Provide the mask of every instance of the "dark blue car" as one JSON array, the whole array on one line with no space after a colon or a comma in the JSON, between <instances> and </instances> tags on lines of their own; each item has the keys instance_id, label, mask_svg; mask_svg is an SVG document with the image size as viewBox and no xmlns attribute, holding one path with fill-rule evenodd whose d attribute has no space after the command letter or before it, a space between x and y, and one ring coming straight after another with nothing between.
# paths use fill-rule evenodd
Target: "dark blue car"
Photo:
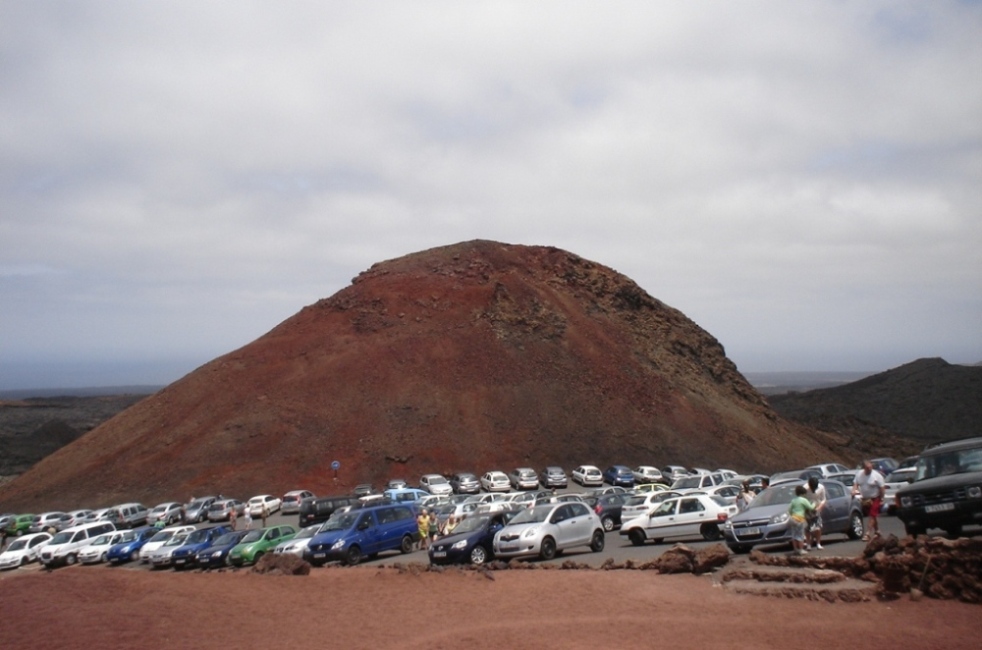
<instances>
[{"instance_id":1,"label":"dark blue car","mask_svg":"<svg viewBox=\"0 0 982 650\"><path fill-rule=\"evenodd\" d=\"M171 558L171 563L175 569L179 570L193 566L197 563L197 555L209 548L223 535L231 532L231 527L223 525L199 529L189 534L182 545L173 551Z\"/></svg>"},{"instance_id":2,"label":"dark blue car","mask_svg":"<svg viewBox=\"0 0 982 650\"><path fill-rule=\"evenodd\" d=\"M429 548L429 559L432 564L445 564L470 563L476 565L482 565L493 558L493 539L495 534L503 528L506 522L514 513L498 513L494 514L473 515L461 521L450 535L439 539Z\"/></svg>"},{"instance_id":3,"label":"dark blue car","mask_svg":"<svg viewBox=\"0 0 982 650\"><path fill-rule=\"evenodd\" d=\"M241 539L251 531L247 530L239 530L227 532L216 539L213 544L198 552L196 556L196 563L201 568L219 568L229 565L228 558L231 549L240 543Z\"/></svg>"},{"instance_id":4,"label":"dark blue car","mask_svg":"<svg viewBox=\"0 0 982 650\"><path fill-rule=\"evenodd\" d=\"M114 565L137 560L139 557L139 552L147 541L158 531L152 527L146 526L128 531L123 537L120 542L110 547L107 553L107 562Z\"/></svg>"},{"instance_id":5,"label":"dark blue car","mask_svg":"<svg viewBox=\"0 0 982 650\"><path fill-rule=\"evenodd\" d=\"M622 465L614 465L607 468L603 473L603 480L607 483L613 486L619 486L627 488L633 488L635 484L633 472L629 467Z\"/></svg>"}]
</instances>

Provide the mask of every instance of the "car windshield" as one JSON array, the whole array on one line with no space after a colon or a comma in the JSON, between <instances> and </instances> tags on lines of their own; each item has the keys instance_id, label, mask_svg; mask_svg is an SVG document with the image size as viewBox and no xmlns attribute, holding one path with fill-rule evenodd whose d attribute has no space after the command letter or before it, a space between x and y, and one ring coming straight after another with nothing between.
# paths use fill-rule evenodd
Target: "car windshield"
<instances>
[{"instance_id":1,"label":"car windshield","mask_svg":"<svg viewBox=\"0 0 982 650\"><path fill-rule=\"evenodd\" d=\"M165 530L157 533L150 539L150 542L164 542L171 538L174 531L169 531Z\"/></svg>"},{"instance_id":2,"label":"car windshield","mask_svg":"<svg viewBox=\"0 0 982 650\"><path fill-rule=\"evenodd\" d=\"M235 543L240 539L240 535L235 533L226 533L220 537L216 540L214 546L224 546Z\"/></svg>"},{"instance_id":3,"label":"car windshield","mask_svg":"<svg viewBox=\"0 0 982 650\"><path fill-rule=\"evenodd\" d=\"M119 541L119 543L124 543L133 541L137 539L137 533L131 530L126 532Z\"/></svg>"},{"instance_id":4,"label":"car windshield","mask_svg":"<svg viewBox=\"0 0 982 650\"><path fill-rule=\"evenodd\" d=\"M90 545L98 546L105 545L109 543L110 539L110 535L101 535L93 540Z\"/></svg>"},{"instance_id":5,"label":"car windshield","mask_svg":"<svg viewBox=\"0 0 982 650\"><path fill-rule=\"evenodd\" d=\"M194 509L200 508L204 505L205 501L204 499L198 499L191 501L188 505L189 508Z\"/></svg>"},{"instance_id":6,"label":"car windshield","mask_svg":"<svg viewBox=\"0 0 982 650\"><path fill-rule=\"evenodd\" d=\"M626 506L636 506L646 504L647 496L632 496L627 499L624 504Z\"/></svg>"},{"instance_id":7,"label":"car windshield","mask_svg":"<svg viewBox=\"0 0 982 650\"><path fill-rule=\"evenodd\" d=\"M535 507L524 510L515 516L509 523L513 524L541 523L546 521L550 514L554 509L553 505Z\"/></svg>"},{"instance_id":8,"label":"car windshield","mask_svg":"<svg viewBox=\"0 0 982 650\"><path fill-rule=\"evenodd\" d=\"M188 535L187 533L180 533L173 536L163 545L169 547L178 546L183 544Z\"/></svg>"},{"instance_id":9,"label":"car windshield","mask_svg":"<svg viewBox=\"0 0 982 650\"><path fill-rule=\"evenodd\" d=\"M323 526L321 530L325 532L328 531L347 530L353 525L355 520L359 513L355 512L350 513L345 513L337 517L329 519Z\"/></svg>"},{"instance_id":10,"label":"car windshield","mask_svg":"<svg viewBox=\"0 0 982 650\"><path fill-rule=\"evenodd\" d=\"M7 551L15 551L20 550L26 547L28 540L22 539L18 539L12 543L8 546Z\"/></svg>"},{"instance_id":11,"label":"car windshield","mask_svg":"<svg viewBox=\"0 0 982 650\"><path fill-rule=\"evenodd\" d=\"M431 485L444 484L448 482L445 477L441 476L434 476L429 479L430 486Z\"/></svg>"},{"instance_id":12,"label":"car windshield","mask_svg":"<svg viewBox=\"0 0 982 650\"><path fill-rule=\"evenodd\" d=\"M763 491L754 498L749 507L753 508L781 504L789 504L793 499L795 495L795 489L798 484L786 484L769 488Z\"/></svg>"},{"instance_id":13,"label":"car windshield","mask_svg":"<svg viewBox=\"0 0 982 650\"><path fill-rule=\"evenodd\" d=\"M71 540L73 533L67 532L62 532L57 534L51 539L50 544L53 545L65 544Z\"/></svg>"},{"instance_id":14,"label":"car windshield","mask_svg":"<svg viewBox=\"0 0 982 650\"><path fill-rule=\"evenodd\" d=\"M242 538L240 543L244 544L258 541L262 539L264 531L262 530L252 530Z\"/></svg>"},{"instance_id":15,"label":"car windshield","mask_svg":"<svg viewBox=\"0 0 982 650\"><path fill-rule=\"evenodd\" d=\"M911 481L914 477L916 473L916 470L912 468L904 468L893 471L885 480L889 483L898 483Z\"/></svg>"},{"instance_id":16,"label":"car windshield","mask_svg":"<svg viewBox=\"0 0 982 650\"><path fill-rule=\"evenodd\" d=\"M982 471L982 446L972 448L956 450L948 452L923 456L917 461L915 481L960 473Z\"/></svg>"},{"instance_id":17,"label":"car windshield","mask_svg":"<svg viewBox=\"0 0 982 650\"><path fill-rule=\"evenodd\" d=\"M196 544L201 543L207 541L210 531L207 529L201 529L193 532L187 536L186 541L187 544Z\"/></svg>"},{"instance_id":18,"label":"car windshield","mask_svg":"<svg viewBox=\"0 0 982 650\"><path fill-rule=\"evenodd\" d=\"M308 526L310 527L302 528L294 537L294 539L304 539L312 537L319 532L319 527L315 526Z\"/></svg>"},{"instance_id":19,"label":"car windshield","mask_svg":"<svg viewBox=\"0 0 982 650\"><path fill-rule=\"evenodd\" d=\"M490 518L486 516L476 516L467 518L460 522L453 530L453 534L468 533L483 529Z\"/></svg>"}]
</instances>

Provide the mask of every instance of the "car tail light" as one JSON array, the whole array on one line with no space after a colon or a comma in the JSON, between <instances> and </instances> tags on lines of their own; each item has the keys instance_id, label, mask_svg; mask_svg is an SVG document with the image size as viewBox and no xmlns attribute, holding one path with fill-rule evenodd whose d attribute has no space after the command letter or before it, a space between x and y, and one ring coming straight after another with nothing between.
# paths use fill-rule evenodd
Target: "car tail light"
<instances>
[{"instance_id":1,"label":"car tail light","mask_svg":"<svg viewBox=\"0 0 982 650\"><path fill-rule=\"evenodd\" d=\"M596 514L600 515L602 512L602 507L598 504L599 505L595 506L595 510Z\"/></svg>"},{"instance_id":2,"label":"car tail light","mask_svg":"<svg viewBox=\"0 0 982 650\"><path fill-rule=\"evenodd\" d=\"M724 512L720 512L717 517L717 520L721 522L726 521L728 518L728 513Z\"/></svg>"}]
</instances>

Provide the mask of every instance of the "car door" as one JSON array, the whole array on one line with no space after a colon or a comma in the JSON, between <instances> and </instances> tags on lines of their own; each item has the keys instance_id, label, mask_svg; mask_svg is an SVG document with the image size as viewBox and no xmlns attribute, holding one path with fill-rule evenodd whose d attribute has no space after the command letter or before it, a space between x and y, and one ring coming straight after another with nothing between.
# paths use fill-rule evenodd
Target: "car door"
<instances>
[{"instance_id":1,"label":"car door","mask_svg":"<svg viewBox=\"0 0 982 650\"><path fill-rule=\"evenodd\" d=\"M657 539L667 535L671 535L676 522L676 516L679 500L677 499L671 499L663 502L652 511L645 526L646 534L648 537Z\"/></svg>"},{"instance_id":2,"label":"car door","mask_svg":"<svg viewBox=\"0 0 982 650\"><path fill-rule=\"evenodd\" d=\"M822 512L822 526L823 532L837 532L847 529L850 513L851 495L847 496L846 492L842 486L833 482L823 483L826 491L826 504Z\"/></svg>"},{"instance_id":3,"label":"car door","mask_svg":"<svg viewBox=\"0 0 982 650\"><path fill-rule=\"evenodd\" d=\"M716 516L715 511L709 510L700 498L694 496L680 498L677 517L676 535L699 536L701 528L703 524L709 521L716 522Z\"/></svg>"}]
</instances>

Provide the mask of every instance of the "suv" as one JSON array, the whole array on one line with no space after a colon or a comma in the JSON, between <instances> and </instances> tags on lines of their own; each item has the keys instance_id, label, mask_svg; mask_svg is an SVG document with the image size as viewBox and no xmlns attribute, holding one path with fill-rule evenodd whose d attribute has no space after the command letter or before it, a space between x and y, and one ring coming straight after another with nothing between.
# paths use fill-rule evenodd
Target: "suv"
<instances>
[{"instance_id":1,"label":"suv","mask_svg":"<svg viewBox=\"0 0 982 650\"><path fill-rule=\"evenodd\" d=\"M309 542L307 556L311 564L318 567L331 560L340 560L349 565L358 564L363 556L373 556L384 550L398 550L405 554L411 552L418 533L415 510L409 505L394 504L349 511L327 522Z\"/></svg>"},{"instance_id":2,"label":"suv","mask_svg":"<svg viewBox=\"0 0 982 650\"><path fill-rule=\"evenodd\" d=\"M329 519L335 510L347 506L355 506L360 504L359 496L338 496L307 499L301 502L299 516L299 526L304 527L325 522Z\"/></svg>"},{"instance_id":3,"label":"suv","mask_svg":"<svg viewBox=\"0 0 982 650\"><path fill-rule=\"evenodd\" d=\"M78 551L85 546L89 545L94 538L116 530L114 525L109 522L94 522L68 528L56 534L42 550L40 557L42 563L47 567L64 564L70 565L75 564L78 558Z\"/></svg>"},{"instance_id":4,"label":"suv","mask_svg":"<svg viewBox=\"0 0 982 650\"><path fill-rule=\"evenodd\" d=\"M960 535L964 524L982 524L982 437L974 437L941 444L924 450L917 461L915 478L913 482L897 490L895 500L898 517L904 522L906 532L911 535L923 534L930 528L941 528L953 537Z\"/></svg>"}]
</instances>

